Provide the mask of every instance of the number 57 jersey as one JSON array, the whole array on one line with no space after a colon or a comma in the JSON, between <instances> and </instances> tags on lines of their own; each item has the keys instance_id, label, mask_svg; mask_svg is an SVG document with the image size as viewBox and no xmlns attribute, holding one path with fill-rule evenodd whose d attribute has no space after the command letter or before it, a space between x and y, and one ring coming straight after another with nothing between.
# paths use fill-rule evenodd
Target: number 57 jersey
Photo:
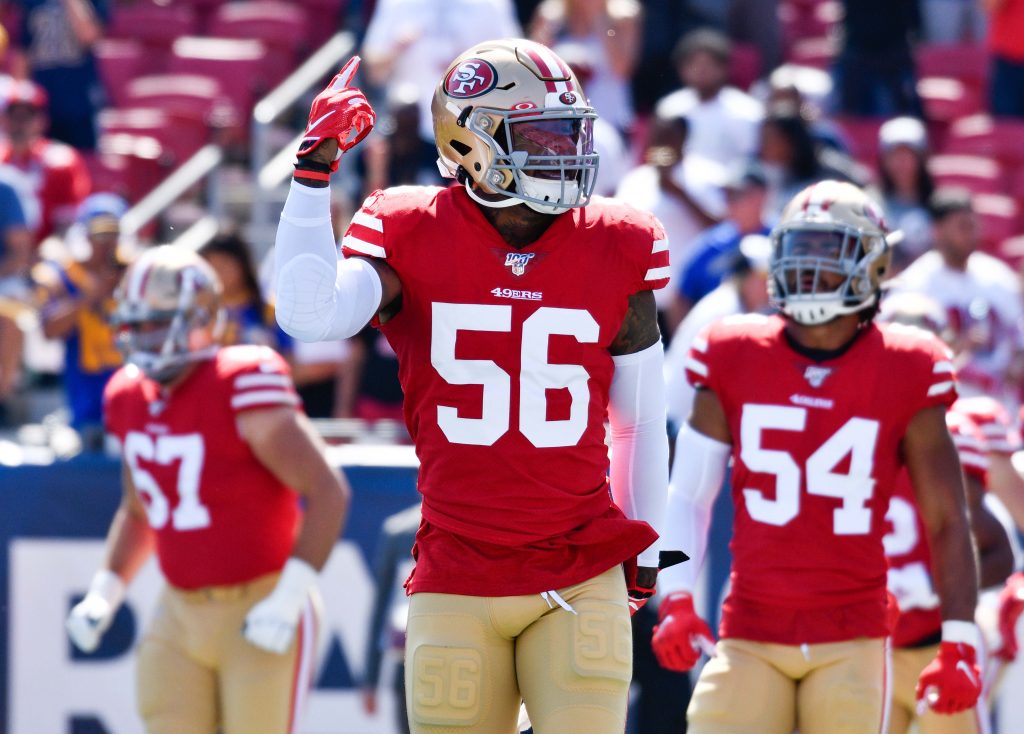
<instances>
[{"instance_id":1,"label":"number 57 jersey","mask_svg":"<svg viewBox=\"0 0 1024 734\"><path fill-rule=\"evenodd\" d=\"M659 222L649 215L605 199L560 215L536 242L519 250L509 247L462 188L404 187L373 193L356 214L342 243L344 255L384 259L403 283L400 309L380 326L398 356L405 416L421 465L419 479L425 525L416 540L420 553L411 590L483 595L515 595L560 588L597 575L648 546L656 536L647 524L627 521L612 506L607 485L608 456L604 429L613 364L608 348L622 326L631 294L664 286L668 278L668 245ZM502 548L516 548L521 561L510 569L506 567ZM460 568L443 569L443 558L453 553ZM471 563L465 561L465 538L478 554ZM600 539L595 521L603 518L612 524ZM542 547L551 552L527 556ZM583 544L591 550L574 553Z\"/></svg>"},{"instance_id":2,"label":"number 57 jersey","mask_svg":"<svg viewBox=\"0 0 1024 734\"><path fill-rule=\"evenodd\" d=\"M788 644L819 643L887 635L887 567L882 540L886 530L885 517L901 465L900 446L910 420L923 408L953 403L956 385L948 350L925 331L897 325L867 325L843 353L823 361L814 361L789 345L782 317L732 317L710 327L692 346L686 373L693 386L712 390L723 407L733 439L732 495L735 508L730 593L723 607L722 636Z\"/></svg>"}]
</instances>

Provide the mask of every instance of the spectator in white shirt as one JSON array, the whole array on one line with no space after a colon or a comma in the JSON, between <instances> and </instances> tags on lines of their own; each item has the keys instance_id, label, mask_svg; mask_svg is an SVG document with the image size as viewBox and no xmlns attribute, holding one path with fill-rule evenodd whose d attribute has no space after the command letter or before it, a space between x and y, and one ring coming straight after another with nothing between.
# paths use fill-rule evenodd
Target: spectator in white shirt
<instances>
[{"instance_id":1,"label":"spectator in white shirt","mask_svg":"<svg viewBox=\"0 0 1024 734\"><path fill-rule=\"evenodd\" d=\"M655 113L662 118L686 117L691 125L687 151L715 161L726 167L748 158L756 152L760 122L763 116L763 108L760 102L736 88L727 85L731 52L731 44L727 37L715 30L704 28L686 34L677 45L673 55L676 70L685 87L668 95L658 102Z\"/></svg>"},{"instance_id":2,"label":"spectator in white shirt","mask_svg":"<svg viewBox=\"0 0 1024 734\"><path fill-rule=\"evenodd\" d=\"M962 396L987 394L1000 400L1015 412L1021 371L1021 325L1024 309L1020 284L1014 271L999 259L979 251L979 230L969 191L953 188L938 188L929 203L933 220L934 248L917 259L903 271L894 285L896 292L916 292L929 296L946 309L953 334L952 346L956 356L958 388Z\"/></svg>"},{"instance_id":3,"label":"spectator in white shirt","mask_svg":"<svg viewBox=\"0 0 1024 734\"><path fill-rule=\"evenodd\" d=\"M669 242L671 272L669 285L655 292L655 300L662 319L672 302L681 268L698 236L704 229L717 223L725 213L725 203L722 188L726 177L725 170L716 163L689 152L683 154L687 138L688 123L685 118L656 118L652 120L642 164L625 175L616 192L617 198L641 210L654 214L664 225Z\"/></svg>"},{"instance_id":4,"label":"spectator in white shirt","mask_svg":"<svg viewBox=\"0 0 1024 734\"><path fill-rule=\"evenodd\" d=\"M430 105L435 86L453 58L476 43L494 38L523 36L511 0L378 0L363 42L362 53L370 81L380 87L412 82L420 91L420 134L425 141L434 141Z\"/></svg>"}]
</instances>

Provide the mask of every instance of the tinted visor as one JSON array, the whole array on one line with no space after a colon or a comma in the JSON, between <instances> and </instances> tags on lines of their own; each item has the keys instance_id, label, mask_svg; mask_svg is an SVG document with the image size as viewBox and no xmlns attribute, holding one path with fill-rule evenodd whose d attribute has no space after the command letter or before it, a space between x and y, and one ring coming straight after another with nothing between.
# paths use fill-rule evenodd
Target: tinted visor
<instances>
[{"instance_id":1,"label":"tinted visor","mask_svg":"<svg viewBox=\"0 0 1024 734\"><path fill-rule=\"evenodd\" d=\"M577 168L584 165L583 157L593 153L592 134L592 120L588 118L567 118L547 117L518 122L512 122L508 125L510 150L528 155L524 173L539 178L557 180L563 178L562 170Z\"/></svg>"}]
</instances>

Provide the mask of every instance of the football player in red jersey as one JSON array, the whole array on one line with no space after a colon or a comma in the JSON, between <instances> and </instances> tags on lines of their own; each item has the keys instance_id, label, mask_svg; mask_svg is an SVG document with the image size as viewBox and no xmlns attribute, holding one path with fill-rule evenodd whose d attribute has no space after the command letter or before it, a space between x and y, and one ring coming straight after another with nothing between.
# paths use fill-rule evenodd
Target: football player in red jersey
<instances>
[{"instance_id":1,"label":"football player in red jersey","mask_svg":"<svg viewBox=\"0 0 1024 734\"><path fill-rule=\"evenodd\" d=\"M908 469L933 551L935 581L942 608L942 640L937 657L921 672L917 695L942 714L973 707L981 689L977 658L980 635L973 621L977 592L976 560L969 533L961 468L943 414L955 397L955 380L948 350L930 333L898 325L875 325L872 319L891 253L878 207L857 186L826 180L801 191L787 206L773 234L770 292L782 315L734 317L712 325L694 343L687 365L688 378L698 389L690 419L679 435L662 542L703 555L712 504L731 455L735 516L730 594L724 603L717 654L703 668L688 710L690 733L845 734L886 732L890 679L886 567L882 540L890 497L901 465ZM695 612L691 597L698 564L665 571L660 621L651 643L664 666L680 670L692 668L711 632Z\"/></svg>"},{"instance_id":2,"label":"football player in red jersey","mask_svg":"<svg viewBox=\"0 0 1024 734\"><path fill-rule=\"evenodd\" d=\"M407 421L421 464L422 521L415 543L406 653L407 700L411 731L420 734L454 731L511 734L523 699L537 732L586 731L591 734L622 734L632 662L629 610L653 590L660 555L654 528L663 512L668 475L660 336L652 291L668 280L668 242L654 217L609 200L590 199L598 166L590 134L595 114L566 63L541 44L515 39L480 43L457 58L440 81L433 100L434 129L441 165L459 183L450 187L402 187L374 192L356 213L342 242L341 263L331 233L328 181L338 156L368 132L374 117L361 92L348 86L358 60L353 59L315 102L277 234L277 316L284 329L301 340L332 339L353 335L373 318L397 353ZM611 422L611 459L606 444L606 416Z\"/></svg>"},{"instance_id":3,"label":"football player in red jersey","mask_svg":"<svg viewBox=\"0 0 1024 734\"><path fill-rule=\"evenodd\" d=\"M149 734L284 734L295 730L312 673L316 628L315 579L338 537L348 503L348 484L326 461L322 445L302 412L284 360L269 348L252 346L218 347L216 336L222 324L219 281L211 267L191 250L166 246L148 250L124 273L115 314L128 364L113 375L105 392L105 416L109 431L121 441L123 452L123 498L108 533L106 561L93 579L85 598L71 610L66 626L72 642L86 653L95 650L124 598L127 586L154 549L166 582L154 620L138 647L138 707Z\"/></svg>"}]
</instances>

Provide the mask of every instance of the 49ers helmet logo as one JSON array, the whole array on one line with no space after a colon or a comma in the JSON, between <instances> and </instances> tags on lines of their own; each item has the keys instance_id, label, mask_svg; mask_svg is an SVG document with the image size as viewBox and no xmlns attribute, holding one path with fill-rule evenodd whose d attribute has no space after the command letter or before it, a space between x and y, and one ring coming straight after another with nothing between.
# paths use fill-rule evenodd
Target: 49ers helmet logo
<instances>
[{"instance_id":1,"label":"49ers helmet logo","mask_svg":"<svg viewBox=\"0 0 1024 734\"><path fill-rule=\"evenodd\" d=\"M486 60L473 58L462 62L448 73L444 85L445 92L451 97L463 99L476 97L488 92L497 85L497 72L494 66Z\"/></svg>"}]
</instances>

